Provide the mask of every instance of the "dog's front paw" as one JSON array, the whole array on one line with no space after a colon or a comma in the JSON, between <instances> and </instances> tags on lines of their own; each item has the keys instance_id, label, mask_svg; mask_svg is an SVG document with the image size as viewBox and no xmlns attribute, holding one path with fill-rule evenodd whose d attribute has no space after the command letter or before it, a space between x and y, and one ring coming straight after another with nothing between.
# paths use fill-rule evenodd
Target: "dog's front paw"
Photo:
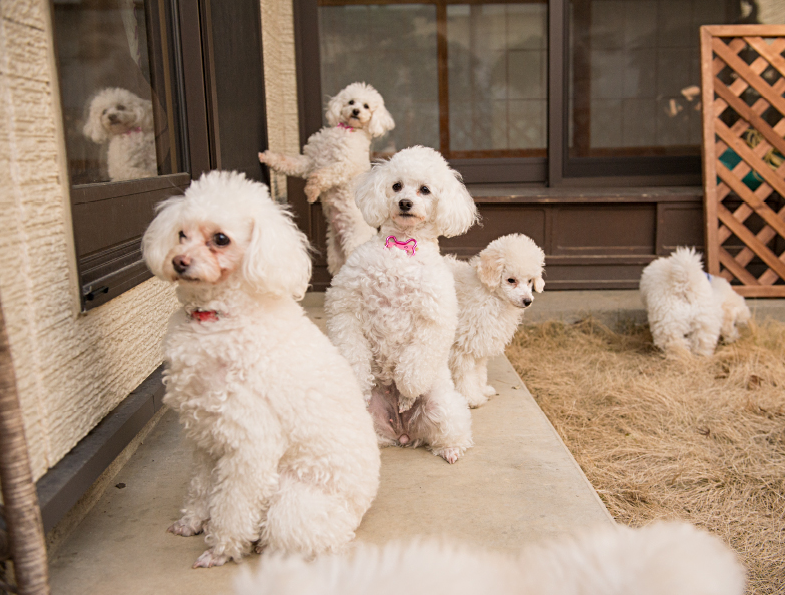
<instances>
[{"instance_id":1,"label":"dog's front paw","mask_svg":"<svg viewBox=\"0 0 785 595\"><path fill-rule=\"evenodd\" d=\"M263 152L259 152L258 155L259 162L264 164L267 163L267 159L269 151L265 151Z\"/></svg>"},{"instance_id":2,"label":"dog's front paw","mask_svg":"<svg viewBox=\"0 0 785 595\"><path fill-rule=\"evenodd\" d=\"M433 452L441 457L450 464L454 464L458 460L462 453L462 449L455 447L450 447Z\"/></svg>"},{"instance_id":3,"label":"dog's front paw","mask_svg":"<svg viewBox=\"0 0 785 595\"><path fill-rule=\"evenodd\" d=\"M212 549L207 549L194 563L192 568L208 568L225 564L229 559L229 557L225 555L218 555L214 553Z\"/></svg>"},{"instance_id":4,"label":"dog's front paw","mask_svg":"<svg viewBox=\"0 0 785 595\"><path fill-rule=\"evenodd\" d=\"M486 385L482 390L484 396L489 397L491 397L497 395L498 393L495 388L490 385Z\"/></svg>"},{"instance_id":5,"label":"dog's front paw","mask_svg":"<svg viewBox=\"0 0 785 595\"><path fill-rule=\"evenodd\" d=\"M196 535L202 533L204 524L203 522L193 521L189 521L185 519L180 519L167 528L167 532L186 537Z\"/></svg>"},{"instance_id":6,"label":"dog's front paw","mask_svg":"<svg viewBox=\"0 0 785 595\"><path fill-rule=\"evenodd\" d=\"M320 186L317 180L313 177L311 177L306 184L305 188L305 192L307 199L309 203L314 203L318 199L321 192Z\"/></svg>"},{"instance_id":7,"label":"dog's front paw","mask_svg":"<svg viewBox=\"0 0 785 595\"><path fill-rule=\"evenodd\" d=\"M484 404L488 402L488 397L483 394L476 394L466 398L467 404L471 409L477 408Z\"/></svg>"}]
</instances>

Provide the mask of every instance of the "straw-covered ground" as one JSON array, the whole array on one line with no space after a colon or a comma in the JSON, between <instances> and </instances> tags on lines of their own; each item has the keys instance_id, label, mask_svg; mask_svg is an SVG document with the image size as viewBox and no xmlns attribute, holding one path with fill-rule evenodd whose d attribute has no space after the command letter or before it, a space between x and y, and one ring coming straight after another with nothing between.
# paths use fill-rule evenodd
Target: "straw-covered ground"
<instances>
[{"instance_id":1,"label":"straw-covered ground","mask_svg":"<svg viewBox=\"0 0 785 595\"><path fill-rule=\"evenodd\" d=\"M737 551L749 572L749 594L785 593L785 324L772 322L754 328L733 345L721 345L712 358L667 359L654 349L647 326L632 326L619 334L590 319L573 325L554 322L522 327L506 353L613 515L621 523L638 526L659 518L681 518L719 535Z\"/></svg>"}]
</instances>

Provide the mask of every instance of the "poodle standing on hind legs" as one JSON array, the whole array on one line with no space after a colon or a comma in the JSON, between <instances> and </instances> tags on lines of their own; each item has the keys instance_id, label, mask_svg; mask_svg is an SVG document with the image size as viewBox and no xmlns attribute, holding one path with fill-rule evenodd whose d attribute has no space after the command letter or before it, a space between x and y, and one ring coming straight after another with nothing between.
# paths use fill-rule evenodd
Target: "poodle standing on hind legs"
<instances>
[{"instance_id":1,"label":"poodle standing on hind legs","mask_svg":"<svg viewBox=\"0 0 785 595\"><path fill-rule=\"evenodd\" d=\"M363 218L355 203L354 194L356 177L370 168L370 147L372 139L383 135L394 128L394 121L384 105L383 98L372 86L357 82L347 86L329 101L326 112L329 127L324 127L309 138L301 156L288 156L266 151L259 154L259 160L277 172L307 179L305 191L308 200L311 204L321 197L322 207L327 224L327 251L328 269L331 275L337 274L351 252L372 237L376 231Z\"/></svg>"},{"instance_id":2,"label":"poodle standing on hind legs","mask_svg":"<svg viewBox=\"0 0 785 595\"><path fill-rule=\"evenodd\" d=\"M168 531L185 537L205 531L208 548L193 567L217 566L248 553L253 542L269 551L311 555L341 550L352 538L378 487L380 458L372 423L352 369L296 302L305 293L312 269L305 239L285 209L270 200L266 187L234 172L210 172L193 183L183 196L166 201L143 237L144 257L154 275L177 284L177 295L183 307L173 315L164 344L166 394L163 402L178 413L194 455L196 468L181 517Z\"/></svg>"},{"instance_id":3,"label":"poodle standing on hind legs","mask_svg":"<svg viewBox=\"0 0 785 595\"><path fill-rule=\"evenodd\" d=\"M453 276L439 251L438 236L450 237L465 233L477 219L476 205L458 177L438 152L427 147L413 147L399 152L388 161L376 164L358 183L357 204L368 222L380 228L380 233L353 252L328 289L325 300L329 336L352 366L366 398L380 441L385 444L413 445L427 444L434 453L452 464L472 445L470 412L464 398L455 390L447 363L458 320L458 305Z\"/></svg>"}]
</instances>

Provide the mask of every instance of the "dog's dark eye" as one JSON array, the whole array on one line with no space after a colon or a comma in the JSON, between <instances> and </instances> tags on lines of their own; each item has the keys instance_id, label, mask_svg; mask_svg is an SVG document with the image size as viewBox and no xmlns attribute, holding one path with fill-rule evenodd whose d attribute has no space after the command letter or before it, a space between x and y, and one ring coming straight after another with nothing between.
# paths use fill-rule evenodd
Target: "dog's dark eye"
<instances>
[{"instance_id":1,"label":"dog's dark eye","mask_svg":"<svg viewBox=\"0 0 785 595\"><path fill-rule=\"evenodd\" d=\"M186 234L182 231L180 231L179 234L179 238L180 240L187 239L187 238Z\"/></svg>"},{"instance_id":2,"label":"dog's dark eye","mask_svg":"<svg viewBox=\"0 0 785 595\"><path fill-rule=\"evenodd\" d=\"M369 105L368 104L364 104L364 108L367 109L369 109Z\"/></svg>"},{"instance_id":3,"label":"dog's dark eye","mask_svg":"<svg viewBox=\"0 0 785 595\"><path fill-rule=\"evenodd\" d=\"M515 284L516 282L517 281L513 278L509 278L508 277L507 282L511 284Z\"/></svg>"},{"instance_id":4,"label":"dog's dark eye","mask_svg":"<svg viewBox=\"0 0 785 595\"><path fill-rule=\"evenodd\" d=\"M351 100L347 103L350 105L354 105L355 101L353 100Z\"/></svg>"},{"instance_id":5,"label":"dog's dark eye","mask_svg":"<svg viewBox=\"0 0 785 595\"><path fill-rule=\"evenodd\" d=\"M402 189L402 183L398 182L397 182L393 184L392 189L396 192L400 192Z\"/></svg>"},{"instance_id":6,"label":"dog's dark eye","mask_svg":"<svg viewBox=\"0 0 785 595\"><path fill-rule=\"evenodd\" d=\"M427 195L431 193L430 189L426 186L422 186L420 189L420 193L424 195Z\"/></svg>"},{"instance_id":7,"label":"dog's dark eye","mask_svg":"<svg viewBox=\"0 0 785 595\"><path fill-rule=\"evenodd\" d=\"M124 111L126 109L124 105L117 105L116 108L119 111Z\"/></svg>"},{"instance_id":8,"label":"dog's dark eye","mask_svg":"<svg viewBox=\"0 0 785 595\"><path fill-rule=\"evenodd\" d=\"M105 109L102 111L102 115L105 115L107 113L108 109L109 108Z\"/></svg>"},{"instance_id":9,"label":"dog's dark eye","mask_svg":"<svg viewBox=\"0 0 785 595\"><path fill-rule=\"evenodd\" d=\"M225 246L230 243L230 239L224 234L219 232L214 235L213 238L214 243L219 246Z\"/></svg>"}]
</instances>

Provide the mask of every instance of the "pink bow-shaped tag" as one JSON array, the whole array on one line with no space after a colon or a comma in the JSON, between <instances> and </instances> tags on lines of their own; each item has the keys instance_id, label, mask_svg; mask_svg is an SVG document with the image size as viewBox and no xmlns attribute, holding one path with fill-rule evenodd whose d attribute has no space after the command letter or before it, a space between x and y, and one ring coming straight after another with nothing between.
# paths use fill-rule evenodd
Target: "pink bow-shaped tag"
<instances>
[{"instance_id":1,"label":"pink bow-shaped tag","mask_svg":"<svg viewBox=\"0 0 785 595\"><path fill-rule=\"evenodd\" d=\"M394 246L407 252L410 256L414 256L417 249L417 241L413 238L409 239L408 241L404 242L399 241L394 235L386 237L385 248L389 249L392 240Z\"/></svg>"}]
</instances>

